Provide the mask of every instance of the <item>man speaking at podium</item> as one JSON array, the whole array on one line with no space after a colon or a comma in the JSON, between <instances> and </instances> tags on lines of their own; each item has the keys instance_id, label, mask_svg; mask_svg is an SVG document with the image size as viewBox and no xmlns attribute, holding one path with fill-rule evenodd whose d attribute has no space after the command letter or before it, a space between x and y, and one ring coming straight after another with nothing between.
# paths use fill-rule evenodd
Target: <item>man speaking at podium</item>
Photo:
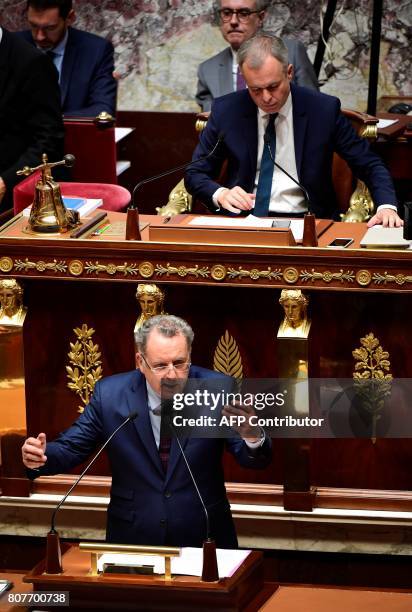
<instances>
[{"instance_id":1,"label":"man speaking at podium","mask_svg":"<svg viewBox=\"0 0 412 612\"><path fill-rule=\"evenodd\" d=\"M239 435L232 438L184 438L175 427L175 435L168 439L161 436L160 391L166 386L168 395L183 391L188 379L221 380L227 385L230 379L209 370L190 365L193 331L183 319L168 315L158 315L146 321L136 334L138 370L109 377L97 383L91 401L74 424L53 442L46 442L45 433L27 439L22 448L23 461L31 477L66 472L87 459L98 444L103 442L131 412L138 411L138 417L117 433L107 448L112 474L111 496L107 516L107 537L108 542L136 544L187 546L201 546L206 536L205 514L176 439L178 435L209 516L211 536L221 548L234 548L238 544L224 485L222 457L225 446L243 468L264 468L271 461L271 443L259 428L249 426L247 422L236 428ZM222 415L253 415L253 408L237 406L224 406Z\"/></svg>"},{"instance_id":2,"label":"man speaking at podium","mask_svg":"<svg viewBox=\"0 0 412 612\"><path fill-rule=\"evenodd\" d=\"M302 216L309 209L320 218L337 218L337 204L332 182L332 162L334 151L346 160L357 177L363 180L371 191L377 210L369 223L398 226L402 223L396 212L396 198L391 178L380 158L370 151L367 141L357 136L350 123L341 113L339 99L291 84L294 68L288 61L287 49L281 39L262 30L242 44L238 52L238 62L249 89L219 97L214 103L210 117L193 156L194 160L207 155L224 135L224 140L219 145L215 154L193 165L186 171L185 182L188 191L213 211L224 209L230 213L253 212L257 216ZM227 160L227 178L223 187L217 181L225 160ZM291 179L276 166L274 170L274 160L296 180ZM305 200L305 189L310 201Z\"/></svg>"}]
</instances>

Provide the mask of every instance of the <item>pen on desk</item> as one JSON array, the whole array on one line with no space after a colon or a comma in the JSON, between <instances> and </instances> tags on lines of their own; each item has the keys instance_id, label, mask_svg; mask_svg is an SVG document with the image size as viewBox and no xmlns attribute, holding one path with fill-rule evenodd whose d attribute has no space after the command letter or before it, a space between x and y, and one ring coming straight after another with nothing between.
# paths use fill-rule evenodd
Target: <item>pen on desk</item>
<instances>
[{"instance_id":1,"label":"pen on desk","mask_svg":"<svg viewBox=\"0 0 412 612\"><path fill-rule=\"evenodd\" d=\"M95 215L90 219L84 223L78 228L71 232L70 238L78 238L82 236L91 230L95 226L103 220L107 215L107 211L101 211Z\"/></svg>"},{"instance_id":2,"label":"pen on desk","mask_svg":"<svg viewBox=\"0 0 412 612\"><path fill-rule=\"evenodd\" d=\"M108 230L110 227L111 229L111 224L109 223L106 224L96 229L93 235L98 236L102 234Z\"/></svg>"},{"instance_id":3,"label":"pen on desk","mask_svg":"<svg viewBox=\"0 0 412 612\"><path fill-rule=\"evenodd\" d=\"M163 222L163 224L164 224L168 223L171 219L173 217L166 217Z\"/></svg>"}]
</instances>

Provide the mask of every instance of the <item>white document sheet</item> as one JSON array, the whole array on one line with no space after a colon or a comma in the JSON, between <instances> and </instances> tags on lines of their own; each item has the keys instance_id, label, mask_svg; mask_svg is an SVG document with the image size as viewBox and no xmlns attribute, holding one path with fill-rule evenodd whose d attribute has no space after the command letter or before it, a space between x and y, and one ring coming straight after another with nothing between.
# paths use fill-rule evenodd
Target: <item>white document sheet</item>
<instances>
[{"instance_id":1,"label":"white document sheet","mask_svg":"<svg viewBox=\"0 0 412 612\"><path fill-rule=\"evenodd\" d=\"M154 566L154 574L164 574L165 569L164 558L159 556L145 555L116 554L108 553L102 555L98 562L98 572L103 571L103 563L114 563L118 565L149 565ZM182 547L180 557L173 557L171 561L171 568L172 574L176 574L194 576L201 576L202 572L203 552L202 548ZM239 550L217 549L217 557L219 578L231 577L244 561L250 553L250 550Z\"/></svg>"},{"instance_id":2,"label":"white document sheet","mask_svg":"<svg viewBox=\"0 0 412 612\"><path fill-rule=\"evenodd\" d=\"M397 119L392 120L388 119L379 119L377 126L378 129L383 129L388 127L394 124L399 122L399 120Z\"/></svg>"},{"instance_id":3,"label":"white document sheet","mask_svg":"<svg viewBox=\"0 0 412 612\"><path fill-rule=\"evenodd\" d=\"M244 227L269 228L273 225L274 218L259 217L249 214L248 216L239 218L233 217L209 216L196 216L190 221L189 225L196 226L219 227L231 227L235 228ZM303 237L303 219L291 219L290 229L296 241L301 241Z\"/></svg>"},{"instance_id":4,"label":"white document sheet","mask_svg":"<svg viewBox=\"0 0 412 612\"><path fill-rule=\"evenodd\" d=\"M411 249L411 241L408 241L403 238L403 227L395 228L383 227L380 225L376 225L368 228L360 242L361 247L374 248L394 248Z\"/></svg>"}]
</instances>

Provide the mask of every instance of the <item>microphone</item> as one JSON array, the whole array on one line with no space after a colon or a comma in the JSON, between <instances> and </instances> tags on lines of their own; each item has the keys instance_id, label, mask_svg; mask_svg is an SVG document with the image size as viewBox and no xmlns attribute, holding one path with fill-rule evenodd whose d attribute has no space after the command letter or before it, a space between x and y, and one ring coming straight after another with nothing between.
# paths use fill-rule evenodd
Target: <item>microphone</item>
<instances>
[{"instance_id":1,"label":"microphone","mask_svg":"<svg viewBox=\"0 0 412 612\"><path fill-rule=\"evenodd\" d=\"M264 137L264 142L267 146L269 151L270 157L274 165L278 168L296 184L304 193L308 209L304 216L304 222L302 246L309 246L314 247L318 246L318 241L316 229L316 223L314 214L312 212L308 192L304 186L275 161L271 148L269 135L265 132Z\"/></svg>"},{"instance_id":2,"label":"microphone","mask_svg":"<svg viewBox=\"0 0 412 612\"><path fill-rule=\"evenodd\" d=\"M308 208L308 212L311 212L310 199L307 191L305 187L296 179L290 174L281 166L275 161L271 147L270 142L270 136L265 131L264 136L264 143L268 148L271 159L274 165L284 173L289 178L304 192L305 198L307 202Z\"/></svg>"},{"instance_id":3,"label":"microphone","mask_svg":"<svg viewBox=\"0 0 412 612\"><path fill-rule=\"evenodd\" d=\"M166 423L176 440L188 471L204 512L206 521L206 539L203 543L203 558L202 581L209 582L217 581L219 578L218 572L215 541L211 538L209 513L203 499L183 448L171 419L170 415L166 415Z\"/></svg>"},{"instance_id":4,"label":"microphone","mask_svg":"<svg viewBox=\"0 0 412 612\"><path fill-rule=\"evenodd\" d=\"M61 559L61 552L58 532L55 529L55 518L58 511L67 498L83 477L92 466L105 448L116 434L121 429L128 423L134 420L138 415L138 411L133 411L128 416L111 434L72 485L57 505L53 512L51 520L51 527L47 537L46 569L46 573L51 574L57 574L62 572Z\"/></svg>"},{"instance_id":5,"label":"microphone","mask_svg":"<svg viewBox=\"0 0 412 612\"><path fill-rule=\"evenodd\" d=\"M209 158L214 154L218 147L224 140L225 135L224 132L220 132L216 142L212 149L206 155L202 156L197 159L175 167L171 169L169 169L151 177L144 179L137 183L133 189L132 194L132 204L130 208L136 208L135 199L135 195L139 188L148 183L152 182L169 175L180 170L184 170L197 163L205 160Z\"/></svg>"}]
</instances>

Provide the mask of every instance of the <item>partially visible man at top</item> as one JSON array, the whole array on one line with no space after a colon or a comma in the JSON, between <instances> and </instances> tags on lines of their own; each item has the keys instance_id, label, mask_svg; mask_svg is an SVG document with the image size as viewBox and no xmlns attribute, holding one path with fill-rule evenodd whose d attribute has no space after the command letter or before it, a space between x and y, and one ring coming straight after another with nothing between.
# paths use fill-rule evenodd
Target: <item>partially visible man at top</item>
<instances>
[{"instance_id":1,"label":"partially visible man at top","mask_svg":"<svg viewBox=\"0 0 412 612\"><path fill-rule=\"evenodd\" d=\"M30 29L21 33L24 38L48 54L58 71L63 113L69 116L95 116L104 111L114 116L116 108L117 83L113 76L114 66L114 51L111 42L101 37L72 27L76 17L71 0L27 0L27 18Z\"/></svg>"},{"instance_id":2,"label":"partially visible man at top","mask_svg":"<svg viewBox=\"0 0 412 612\"><path fill-rule=\"evenodd\" d=\"M46 152L50 161L57 161L63 154L64 129L61 115L59 89L56 72L47 57L42 53L28 44L18 36L0 27L0 213L11 208L13 204L13 188L23 177L16 176L16 172L26 166L36 166L41 163L41 155Z\"/></svg>"},{"instance_id":3,"label":"partially visible man at top","mask_svg":"<svg viewBox=\"0 0 412 612\"><path fill-rule=\"evenodd\" d=\"M200 64L198 70L198 80L196 100L203 111L210 111L213 99L221 96L247 87L239 68L237 58L237 52L243 42L255 35L265 19L268 0L216 0L216 13L219 21L222 37L231 45L219 53ZM298 85L318 90L318 83L315 73L304 46L300 41L284 38L284 42L288 50L289 62L294 66L294 73L293 82Z\"/></svg>"}]
</instances>

